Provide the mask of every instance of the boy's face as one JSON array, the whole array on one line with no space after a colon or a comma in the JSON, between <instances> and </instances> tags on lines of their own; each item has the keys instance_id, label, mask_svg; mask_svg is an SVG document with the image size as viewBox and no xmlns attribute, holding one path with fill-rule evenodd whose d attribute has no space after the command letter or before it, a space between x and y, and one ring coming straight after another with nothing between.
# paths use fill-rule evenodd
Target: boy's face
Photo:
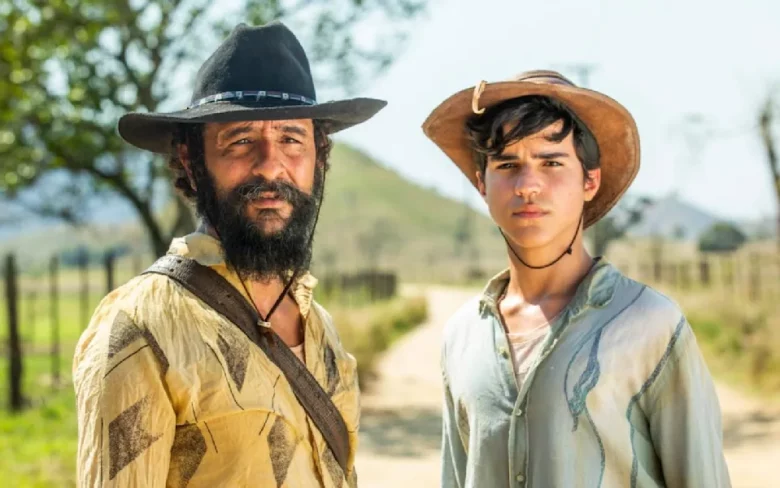
<instances>
[{"instance_id":1,"label":"boy's face","mask_svg":"<svg viewBox=\"0 0 780 488\"><path fill-rule=\"evenodd\" d=\"M600 185L600 169L588 171L590 177L586 179L582 164L575 152L572 132L559 142L550 141L550 137L561 132L563 122L559 121L507 147L502 154L488 159L484 173L477 172L478 188L489 208L491 216L507 237L517 246L524 249L541 249L561 241L570 241L580 223L584 203L593 199Z\"/></svg>"}]
</instances>

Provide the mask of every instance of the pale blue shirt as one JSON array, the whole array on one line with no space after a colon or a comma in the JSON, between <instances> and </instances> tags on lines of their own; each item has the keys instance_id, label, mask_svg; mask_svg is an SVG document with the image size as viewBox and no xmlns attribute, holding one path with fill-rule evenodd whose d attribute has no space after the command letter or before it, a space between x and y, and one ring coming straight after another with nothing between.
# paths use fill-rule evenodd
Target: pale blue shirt
<instances>
[{"instance_id":1,"label":"pale blue shirt","mask_svg":"<svg viewBox=\"0 0 780 488\"><path fill-rule=\"evenodd\" d=\"M508 270L491 280L484 293L465 304L449 321L445 330L441 361L445 394L443 424L442 487L533 488L663 487L718 488L731 486L722 448L721 413L714 386L691 329L677 305L656 291L626 277L602 258L581 283L573 299L551 325L551 330L520 389L516 382L506 334L498 315L496 301L508 281Z\"/></svg>"}]
</instances>

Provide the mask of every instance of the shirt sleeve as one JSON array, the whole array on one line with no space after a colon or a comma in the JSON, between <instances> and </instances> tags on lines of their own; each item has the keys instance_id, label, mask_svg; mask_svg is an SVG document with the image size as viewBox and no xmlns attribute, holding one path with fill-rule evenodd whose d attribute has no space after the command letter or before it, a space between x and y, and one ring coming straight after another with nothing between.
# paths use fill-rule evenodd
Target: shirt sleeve
<instances>
[{"instance_id":1,"label":"shirt sleeve","mask_svg":"<svg viewBox=\"0 0 780 488\"><path fill-rule=\"evenodd\" d=\"M73 374L76 397L78 426L77 470L78 487L108 487L131 486L164 487L168 476L171 447L175 433L176 419L164 379L168 366L168 361L150 332L136 325L128 315L122 311L105 313L99 309L79 342L74 357Z\"/></svg>"},{"instance_id":2,"label":"shirt sleeve","mask_svg":"<svg viewBox=\"0 0 780 488\"><path fill-rule=\"evenodd\" d=\"M706 365L689 324L683 319L667 349L667 353L658 368L657 376L648 389L646 409L652 441L660 460L666 484L669 488L723 488L731 486L723 449L721 411L714 383Z\"/></svg>"},{"instance_id":3,"label":"shirt sleeve","mask_svg":"<svg viewBox=\"0 0 780 488\"><path fill-rule=\"evenodd\" d=\"M442 456L441 471L442 488L460 488L464 486L467 461L467 455L461 441L461 437L458 431L458 424L453 400L446 372L444 351L442 351L442 377L444 390L442 436Z\"/></svg>"}]
</instances>

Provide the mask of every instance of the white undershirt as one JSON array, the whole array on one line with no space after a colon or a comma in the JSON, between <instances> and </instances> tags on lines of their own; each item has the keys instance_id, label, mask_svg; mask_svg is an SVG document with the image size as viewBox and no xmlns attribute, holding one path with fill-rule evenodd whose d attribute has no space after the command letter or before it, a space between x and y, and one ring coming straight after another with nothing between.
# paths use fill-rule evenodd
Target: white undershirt
<instances>
[{"instance_id":1,"label":"white undershirt","mask_svg":"<svg viewBox=\"0 0 780 488\"><path fill-rule=\"evenodd\" d=\"M541 347L550 330L549 323L530 331L517 333L507 333L507 338L511 346L513 363L518 390L521 389L531 366L537 358Z\"/></svg>"},{"instance_id":2,"label":"white undershirt","mask_svg":"<svg viewBox=\"0 0 780 488\"><path fill-rule=\"evenodd\" d=\"M304 347L304 342L302 342L302 343L296 346L291 346L290 348L295 354L299 359L301 362L305 364Z\"/></svg>"}]
</instances>

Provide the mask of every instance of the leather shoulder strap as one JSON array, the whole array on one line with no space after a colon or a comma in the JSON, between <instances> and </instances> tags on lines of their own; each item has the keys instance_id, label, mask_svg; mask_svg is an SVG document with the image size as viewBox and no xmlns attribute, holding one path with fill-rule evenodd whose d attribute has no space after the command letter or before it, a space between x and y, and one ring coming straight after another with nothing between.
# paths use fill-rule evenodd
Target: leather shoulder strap
<instances>
[{"instance_id":1,"label":"leather shoulder strap","mask_svg":"<svg viewBox=\"0 0 780 488\"><path fill-rule=\"evenodd\" d=\"M349 443L348 430L340 413L328 395L310 372L272 329L265 327L261 328L268 334L261 333L260 319L257 312L235 288L215 271L188 258L172 255L167 255L160 258L142 274L152 273L165 275L177 282L235 325L255 344L262 349L267 356L284 374L298 400L322 434L346 477L349 451Z\"/></svg>"}]
</instances>

